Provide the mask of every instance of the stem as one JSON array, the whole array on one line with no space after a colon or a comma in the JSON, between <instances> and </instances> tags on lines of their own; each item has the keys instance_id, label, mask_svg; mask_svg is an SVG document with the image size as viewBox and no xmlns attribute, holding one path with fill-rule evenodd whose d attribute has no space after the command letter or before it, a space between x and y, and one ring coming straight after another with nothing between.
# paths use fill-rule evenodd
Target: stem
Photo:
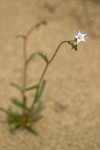
<instances>
[{"instance_id":1,"label":"stem","mask_svg":"<svg viewBox=\"0 0 100 150\"><path fill-rule=\"evenodd\" d=\"M24 62L23 71L23 84L22 82L23 86L22 84L23 88L22 94L23 100L23 104L26 105L27 99L26 98L24 89L26 88L27 78L27 38L25 35L24 37L23 40L24 38L23 45L23 58ZM23 114L25 114L25 110L23 110Z\"/></svg>"},{"instance_id":2,"label":"stem","mask_svg":"<svg viewBox=\"0 0 100 150\"><path fill-rule=\"evenodd\" d=\"M27 72L27 67L26 63L27 59L27 53L26 49L27 45L27 39L28 38L24 37L23 50L23 57L24 61L23 74L23 88L27 87L26 86Z\"/></svg>"},{"instance_id":3,"label":"stem","mask_svg":"<svg viewBox=\"0 0 100 150\"><path fill-rule=\"evenodd\" d=\"M23 42L23 58L24 62L23 69L23 81L22 85L23 89L22 87L23 91L22 92L23 103L26 107L27 99L27 98L25 94L25 90L24 89L26 88L27 80L27 70L28 62L30 61L31 57L28 59L27 58L27 42L28 38L32 32L33 30L37 28L38 29L41 25L45 25L47 23L44 21L42 21L38 23L34 26L34 24L26 34L25 36L22 36L24 41ZM24 116L26 111L24 110L23 110L23 114Z\"/></svg>"},{"instance_id":4,"label":"stem","mask_svg":"<svg viewBox=\"0 0 100 150\"><path fill-rule=\"evenodd\" d=\"M55 51L55 52L49 61L46 65L42 74L38 83L38 87L36 91L35 98L30 109L31 111L33 109L34 105L36 102L36 98L38 93L39 87L44 77L49 66L55 57L58 52L60 47L65 43L68 43L70 41L64 41L62 42L61 42Z\"/></svg>"},{"instance_id":5,"label":"stem","mask_svg":"<svg viewBox=\"0 0 100 150\"><path fill-rule=\"evenodd\" d=\"M38 23L32 26L28 32L27 31L26 37L29 37L32 32L34 29L38 29L41 25L46 25L46 21L44 20L43 20Z\"/></svg>"}]
</instances>

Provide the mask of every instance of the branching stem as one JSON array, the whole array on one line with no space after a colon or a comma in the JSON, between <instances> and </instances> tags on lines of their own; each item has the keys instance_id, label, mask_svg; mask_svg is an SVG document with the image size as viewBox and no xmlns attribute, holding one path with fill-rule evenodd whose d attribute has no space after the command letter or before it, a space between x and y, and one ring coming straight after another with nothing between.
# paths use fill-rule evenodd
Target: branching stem
<instances>
[{"instance_id":1,"label":"branching stem","mask_svg":"<svg viewBox=\"0 0 100 150\"><path fill-rule=\"evenodd\" d=\"M32 104L30 109L32 110L34 107L35 102L36 103L37 94L38 94L39 87L44 77L49 66L54 59L59 50L59 49L64 43L68 43L70 41L64 41L62 42L61 42L55 51L55 52L51 58L46 65L44 69L42 74L38 83L38 87L36 91L35 98Z\"/></svg>"},{"instance_id":2,"label":"branching stem","mask_svg":"<svg viewBox=\"0 0 100 150\"><path fill-rule=\"evenodd\" d=\"M27 71L28 63L31 59L31 55L28 59L27 56L27 42L28 38L33 31L34 29L38 29L41 25L45 25L47 23L44 21L42 21L38 23L34 26L35 25L33 25L26 34L25 36L23 35L18 37L22 37L23 39L23 58L24 62L23 69L23 77L22 90L23 88L22 93L23 103L26 107L27 103L27 98L25 94L25 90L24 89L26 88L27 84ZM25 110L23 110L23 115L25 115Z\"/></svg>"}]
</instances>

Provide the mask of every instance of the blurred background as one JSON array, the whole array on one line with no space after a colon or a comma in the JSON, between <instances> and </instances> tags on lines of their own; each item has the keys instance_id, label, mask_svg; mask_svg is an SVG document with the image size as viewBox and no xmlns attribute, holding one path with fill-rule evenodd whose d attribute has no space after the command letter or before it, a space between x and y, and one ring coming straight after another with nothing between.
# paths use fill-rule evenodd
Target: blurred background
<instances>
[{"instance_id":1,"label":"blurred background","mask_svg":"<svg viewBox=\"0 0 100 150\"><path fill-rule=\"evenodd\" d=\"M21 84L23 64L23 40L20 38L16 39L16 35L26 35L30 28L43 21L46 23L33 31L28 38L27 49L28 56L34 52L40 51L46 54L50 58L59 44L65 40L73 40L75 34L77 34L79 30L83 33L87 33L86 42L79 43L77 52L71 49L70 45L64 44L61 48L58 54L48 70L45 78L47 82L46 88L43 96L41 100L45 108L42 114L43 118L36 124L40 136L36 137L26 131L18 132L13 135L9 132L5 115L0 112L0 150L23 150L21 149L30 150L99 150L100 148L100 74L100 30L100 0L30 0L0 0L0 106L7 108L10 104L10 98L17 96L20 100L20 94L10 86L11 81L20 84ZM45 64L40 58L36 57L30 64L28 71L28 80L27 85L32 85L37 83ZM29 105L31 104L34 93L29 94Z\"/></svg>"}]
</instances>

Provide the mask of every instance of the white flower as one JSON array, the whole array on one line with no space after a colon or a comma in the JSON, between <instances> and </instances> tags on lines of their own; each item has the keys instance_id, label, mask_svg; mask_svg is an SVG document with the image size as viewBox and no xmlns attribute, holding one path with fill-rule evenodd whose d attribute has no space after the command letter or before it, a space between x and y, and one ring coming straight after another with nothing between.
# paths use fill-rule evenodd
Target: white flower
<instances>
[{"instance_id":1,"label":"white flower","mask_svg":"<svg viewBox=\"0 0 100 150\"><path fill-rule=\"evenodd\" d=\"M85 38L84 37L88 34L83 34L79 31L77 35L74 35L77 40L77 44L78 43L82 41L85 42Z\"/></svg>"}]
</instances>

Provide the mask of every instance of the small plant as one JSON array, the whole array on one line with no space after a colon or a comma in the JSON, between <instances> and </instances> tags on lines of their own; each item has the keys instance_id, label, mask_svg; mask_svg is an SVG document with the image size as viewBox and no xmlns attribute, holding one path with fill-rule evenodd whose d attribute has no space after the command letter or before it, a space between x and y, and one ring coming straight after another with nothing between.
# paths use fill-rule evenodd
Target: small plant
<instances>
[{"instance_id":1,"label":"small plant","mask_svg":"<svg viewBox=\"0 0 100 150\"><path fill-rule=\"evenodd\" d=\"M21 129L25 128L32 132L36 134L38 134L37 130L35 127L35 123L40 117L42 110L43 112L43 107L41 104L41 97L43 93L46 83L44 77L46 73L48 68L54 59L58 52L60 48L63 44L68 43L76 52L77 48L77 43L82 42L80 41L85 41L85 38L86 34L82 34L81 35L80 30L76 36L75 34L75 39L73 40L68 41L64 41L59 44L52 57L50 58L49 58L41 52L33 53L28 59L27 56L27 42L28 38L32 32L34 30L32 29L37 29L42 25L45 25L46 23L47 22L43 21L37 24L36 24L35 28L34 27L34 26L28 31L26 35L21 35L17 36L17 38L20 37L23 39L23 56L24 60L23 71L23 84L24 85L20 86L15 83L10 84L21 92L22 98L20 102L17 98L12 98L11 101L13 104L20 108L21 108L22 112L20 113L13 110L11 109L13 108L8 108L6 111L4 108L0 108L0 110L7 114L7 120L9 124L11 131L15 131L17 129ZM30 87L27 86L27 70L29 63L34 57L36 55L37 55L42 58L46 65L44 69L37 85L33 85ZM27 98L26 94L28 91L32 91L35 90L35 96L30 108L27 106L28 96Z\"/></svg>"}]
</instances>

